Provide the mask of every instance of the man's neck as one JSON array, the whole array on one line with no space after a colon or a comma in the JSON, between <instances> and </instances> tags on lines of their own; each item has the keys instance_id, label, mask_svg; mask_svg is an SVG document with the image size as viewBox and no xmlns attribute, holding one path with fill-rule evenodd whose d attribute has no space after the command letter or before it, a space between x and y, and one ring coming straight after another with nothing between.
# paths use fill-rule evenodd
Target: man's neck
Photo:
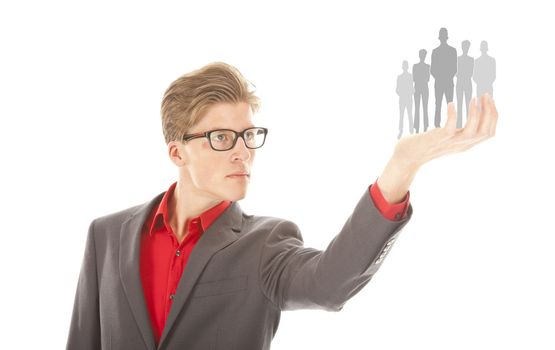
<instances>
[{"instance_id":1,"label":"man's neck","mask_svg":"<svg viewBox=\"0 0 555 350\"><path fill-rule=\"evenodd\" d=\"M168 203L168 217L169 223L174 233L180 242L188 233L188 224L190 220L201 215L204 212L218 204L221 201L198 196L192 191L188 190L187 186L178 181L173 193L170 197Z\"/></svg>"}]
</instances>

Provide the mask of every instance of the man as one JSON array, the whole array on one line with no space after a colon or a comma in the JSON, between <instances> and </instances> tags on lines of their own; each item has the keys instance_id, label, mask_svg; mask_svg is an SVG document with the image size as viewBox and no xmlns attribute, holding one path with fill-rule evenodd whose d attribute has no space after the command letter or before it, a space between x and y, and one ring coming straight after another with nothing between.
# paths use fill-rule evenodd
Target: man
<instances>
[{"instance_id":1,"label":"man","mask_svg":"<svg viewBox=\"0 0 555 350\"><path fill-rule=\"evenodd\" d=\"M491 96L493 96L493 84L496 78L496 59L488 55L488 45L487 41L482 41L480 46L481 56L478 57L475 62L475 66L473 74L473 79L476 84L477 92L477 96L480 96L482 94L487 93Z\"/></svg>"},{"instance_id":2,"label":"man","mask_svg":"<svg viewBox=\"0 0 555 350\"><path fill-rule=\"evenodd\" d=\"M454 88L453 79L457 71L457 54L456 49L447 44L448 32L446 28L440 28L439 35L440 45L432 51L431 64L431 74L435 80L434 89L435 87L435 93L436 105L434 123L436 128L441 127L441 111L443 96L445 95L446 102L449 103L453 101L453 92Z\"/></svg>"},{"instance_id":3,"label":"man","mask_svg":"<svg viewBox=\"0 0 555 350\"><path fill-rule=\"evenodd\" d=\"M493 101L486 96L483 100L486 107L479 116L474 101L465 130L455 130L456 114L451 104L446 128L401 139L397 145L393 156L376 182L364 190L360 200L343 228L324 251L304 247L301 234L294 223L280 218L255 216L244 213L237 202L245 197L256 149L264 144L268 130L253 124L252 114L258 110L259 100L248 88L247 82L235 68L223 63L214 63L181 77L172 83L165 94L161 110L164 135L172 162L178 167L179 177L169 188L146 203L95 219L90 226L77 289L66 349L127 349L131 350L178 349L200 350L209 349L268 349L278 327L281 310L312 308L337 311L370 280L379 268L401 229L412 216L408 188L419 167L427 161L443 154L460 151L493 135L497 118Z\"/></svg>"},{"instance_id":4,"label":"man","mask_svg":"<svg viewBox=\"0 0 555 350\"><path fill-rule=\"evenodd\" d=\"M414 89L415 111L414 126L416 133L419 133L420 120L419 116L420 108L420 99L422 102L424 133L428 128L428 103L429 89L428 85L430 77L430 65L424 62L428 51L422 48L419 52L419 56L420 60L419 63L413 65L412 71L414 80Z\"/></svg>"},{"instance_id":5,"label":"man","mask_svg":"<svg viewBox=\"0 0 555 350\"><path fill-rule=\"evenodd\" d=\"M399 111L400 115L399 120L399 128L398 139L401 138L403 131L404 118L403 117L405 109L407 111L407 115L409 127L409 133L413 135L413 125L412 104L414 88L412 75L408 71L408 61L404 60L402 64L403 73L397 77L396 92L399 97Z\"/></svg>"},{"instance_id":6,"label":"man","mask_svg":"<svg viewBox=\"0 0 555 350\"><path fill-rule=\"evenodd\" d=\"M470 41L464 40L461 45L463 51L462 55L458 57L457 66L457 74L456 72L457 79L456 83L457 105L457 128L461 128L463 119L463 97L464 99L464 111L468 112L469 103L472 96L472 78L474 67L474 58L468 55L468 53L470 46Z\"/></svg>"}]
</instances>

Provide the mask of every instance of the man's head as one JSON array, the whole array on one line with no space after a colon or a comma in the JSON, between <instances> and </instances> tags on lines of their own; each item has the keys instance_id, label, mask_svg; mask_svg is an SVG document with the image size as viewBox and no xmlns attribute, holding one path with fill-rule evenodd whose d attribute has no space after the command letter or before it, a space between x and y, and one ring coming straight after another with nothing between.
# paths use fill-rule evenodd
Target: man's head
<instances>
[{"instance_id":1,"label":"man's head","mask_svg":"<svg viewBox=\"0 0 555 350\"><path fill-rule=\"evenodd\" d=\"M420 51L419 49L419 57L421 62L424 62L425 58L426 58L427 52L425 49L421 49Z\"/></svg>"},{"instance_id":2,"label":"man's head","mask_svg":"<svg viewBox=\"0 0 555 350\"><path fill-rule=\"evenodd\" d=\"M448 36L448 32L446 28L440 28L439 33L439 39L442 44L445 44L447 42Z\"/></svg>"},{"instance_id":3,"label":"man's head","mask_svg":"<svg viewBox=\"0 0 555 350\"><path fill-rule=\"evenodd\" d=\"M470 47L470 41L468 40L464 40L461 44L461 45L463 52L465 55L469 53L468 52Z\"/></svg>"},{"instance_id":4,"label":"man's head","mask_svg":"<svg viewBox=\"0 0 555 350\"><path fill-rule=\"evenodd\" d=\"M172 83L164 95L161 110L163 130L171 160L179 169L179 185L187 194L190 200L209 204L224 200L236 201L245 197L255 152L253 148L260 144L253 141L255 137L262 140L266 134L248 132L237 138L232 148L227 150L219 145L230 136L235 137L232 133L211 133L209 138L204 133L219 129L226 129L240 132L255 126L252 121L252 115L259 110L260 100L249 88L249 83L235 67L219 62L210 64L202 68L182 76ZM247 173L249 176L229 176Z\"/></svg>"},{"instance_id":5,"label":"man's head","mask_svg":"<svg viewBox=\"0 0 555 350\"><path fill-rule=\"evenodd\" d=\"M482 41L480 47L481 53L485 55L488 51L488 45L487 41Z\"/></svg>"}]
</instances>

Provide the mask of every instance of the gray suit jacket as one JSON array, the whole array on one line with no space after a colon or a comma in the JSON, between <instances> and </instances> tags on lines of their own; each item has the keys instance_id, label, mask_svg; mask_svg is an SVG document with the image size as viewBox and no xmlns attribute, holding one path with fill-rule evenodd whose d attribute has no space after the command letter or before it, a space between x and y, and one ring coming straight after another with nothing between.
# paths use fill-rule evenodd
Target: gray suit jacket
<instances>
[{"instance_id":1,"label":"gray suit jacket","mask_svg":"<svg viewBox=\"0 0 555 350\"><path fill-rule=\"evenodd\" d=\"M324 251L304 247L301 233L294 223L280 218L246 215L237 202L232 203L203 234L191 254L180 281L158 348L170 350L184 349L191 350L250 350L269 349L271 341L277 330L282 310L307 309L341 310L345 302L365 286L376 272L399 232L412 216L412 206L409 206L406 219L395 222L384 218L375 207L367 188L340 232ZM105 349L152 350L156 348L142 289L139 267L140 246L142 227L148 215L164 196L163 192L147 203L95 219L90 225L84 256L77 287L67 346L71 350Z\"/></svg>"}]
</instances>

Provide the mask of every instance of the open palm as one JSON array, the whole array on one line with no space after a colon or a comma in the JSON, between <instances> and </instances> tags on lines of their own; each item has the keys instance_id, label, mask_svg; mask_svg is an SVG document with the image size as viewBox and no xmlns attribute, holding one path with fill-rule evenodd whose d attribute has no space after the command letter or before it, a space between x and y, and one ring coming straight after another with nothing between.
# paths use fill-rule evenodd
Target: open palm
<instances>
[{"instance_id":1,"label":"open palm","mask_svg":"<svg viewBox=\"0 0 555 350\"><path fill-rule=\"evenodd\" d=\"M481 108L479 109L476 102L476 98L471 99L467 122L464 128L456 128L457 114L453 102L449 103L447 110L448 118L444 127L432 129L424 133L411 135L400 139L395 148L395 155L404 160L419 166L431 160L447 154L455 153L464 151L485 140L495 135L498 114L492 97L488 93L481 95Z\"/></svg>"}]
</instances>

